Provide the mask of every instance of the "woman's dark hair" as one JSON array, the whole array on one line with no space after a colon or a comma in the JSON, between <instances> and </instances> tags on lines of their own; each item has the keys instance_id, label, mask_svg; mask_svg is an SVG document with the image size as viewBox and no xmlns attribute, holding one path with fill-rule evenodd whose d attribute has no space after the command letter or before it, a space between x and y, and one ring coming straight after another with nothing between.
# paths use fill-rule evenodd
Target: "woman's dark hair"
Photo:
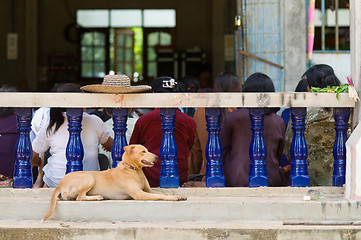
<instances>
[{"instance_id":1,"label":"woman's dark hair","mask_svg":"<svg viewBox=\"0 0 361 240\"><path fill-rule=\"evenodd\" d=\"M302 77L306 79L308 86L313 87L326 88L324 87L331 86L336 86L340 85L340 81L339 80L335 74L333 68L328 65L324 64L317 64L319 65L315 65L310 68L304 73Z\"/></svg>"},{"instance_id":2,"label":"woman's dark hair","mask_svg":"<svg viewBox=\"0 0 361 240\"><path fill-rule=\"evenodd\" d=\"M47 128L47 133L50 135L52 127L55 126L54 133L57 131L64 122L65 118L64 120L63 112L67 111L66 110L65 108L51 108L50 111L50 119L49 124ZM82 92L81 88L80 90L80 85L73 83L64 83L66 84L62 84L57 87L57 92Z\"/></svg>"},{"instance_id":3,"label":"woman's dark hair","mask_svg":"<svg viewBox=\"0 0 361 240\"><path fill-rule=\"evenodd\" d=\"M0 117L7 117L15 113L15 108L13 107L1 107L0 110ZM16 88L5 85L4 85L0 88L0 92L15 92L17 91Z\"/></svg>"},{"instance_id":4,"label":"woman's dark hair","mask_svg":"<svg viewBox=\"0 0 361 240\"><path fill-rule=\"evenodd\" d=\"M216 92L241 92L242 88L241 82L238 76L235 74L231 72L222 72L216 77L215 82L213 88Z\"/></svg>"},{"instance_id":5,"label":"woman's dark hair","mask_svg":"<svg viewBox=\"0 0 361 240\"><path fill-rule=\"evenodd\" d=\"M245 82L242 89L242 92L275 92L275 88L272 80L266 75L262 73L257 72L249 76Z\"/></svg>"},{"instance_id":6,"label":"woman's dark hair","mask_svg":"<svg viewBox=\"0 0 361 240\"><path fill-rule=\"evenodd\" d=\"M275 92L275 88L273 82L270 77L262 73L257 72L249 76L243 86L242 91L243 92ZM279 108L265 108L265 114L276 113L281 109Z\"/></svg>"},{"instance_id":7,"label":"woman's dark hair","mask_svg":"<svg viewBox=\"0 0 361 240\"><path fill-rule=\"evenodd\" d=\"M308 92L307 86L307 82L306 79L301 79L296 87L295 92Z\"/></svg>"},{"instance_id":8,"label":"woman's dark hair","mask_svg":"<svg viewBox=\"0 0 361 240\"><path fill-rule=\"evenodd\" d=\"M153 92L158 93L181 92L186 92L186 88L184 84L180 82L177 82L174 78L167 76L162 76L160 77L159 77L152 82L151 85Z\"/></svg>"},{"instance_id":9,"label":"woman's dark hair","mask_svg":"<svg viewBox=\"0 0 361 240\"><path fill-rule=\"evenodd\" d=\"M191 76L187 76L182 79L182 83L185 85L187 93L188 92L198 92L198 91L200 88L200 83L198 79L194 76L190 75Z\"/></svg>"}]
</instances>

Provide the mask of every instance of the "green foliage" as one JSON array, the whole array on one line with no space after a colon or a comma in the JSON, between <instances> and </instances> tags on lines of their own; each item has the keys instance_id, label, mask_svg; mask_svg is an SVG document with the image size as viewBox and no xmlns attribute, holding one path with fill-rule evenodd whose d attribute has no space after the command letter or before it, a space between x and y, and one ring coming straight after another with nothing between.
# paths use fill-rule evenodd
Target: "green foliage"
<instances>
[{"instance_id":1,"label":"green foliage","mask_svg":"<svg viewBox=\"0 0 361 240\"><path fill-rule=\"evenodd\" d=\"M326 88L322 88L312 87L310 91L311 92L328 93L336 93L336 97L339 101L339 93L346 93L348 92L348 88L349 84L342 84L344 85L336 86L327 86Z\"/></svg>"}]
</instances>

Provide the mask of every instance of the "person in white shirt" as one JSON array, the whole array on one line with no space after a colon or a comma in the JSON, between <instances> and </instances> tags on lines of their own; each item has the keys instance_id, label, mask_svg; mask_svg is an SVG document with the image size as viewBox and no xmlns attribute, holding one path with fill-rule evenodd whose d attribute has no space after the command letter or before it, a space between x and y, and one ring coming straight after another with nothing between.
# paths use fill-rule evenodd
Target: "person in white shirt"
<instances>
[{"instance_id":1,"label":"person in white shirt","mask_svg":"<svg viewBox=\"0 0 361 240\"><path fill-rule=\"evenodd\" d=\"M43 125L32 144L33 150L33 155L32 164L36 166L41 166L42 163L38 153L45 152L49 147L51 156L43 169L44 173L43 179L47 187L56 187L60 181L65 175L67 162L66 155L66 147L69 139L68 122L65 109L53 108L50 111L50 119L49 124ZM98 150L98 145L102 144L104 148L110 151L114 140L109 136L109 132L104 123L99 117L85 113L83 113L81 137L84 150L83 167L83 171L99 171ZM71 83L60 86L57 92L81 92L79 85Z\"/></svg>"}]
</instances>

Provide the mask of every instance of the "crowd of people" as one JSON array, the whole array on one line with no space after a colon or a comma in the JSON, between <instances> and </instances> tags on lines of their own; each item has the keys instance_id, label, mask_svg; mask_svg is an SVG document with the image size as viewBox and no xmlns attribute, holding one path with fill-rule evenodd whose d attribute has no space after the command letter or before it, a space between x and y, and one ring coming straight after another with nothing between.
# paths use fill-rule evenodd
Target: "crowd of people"
<instances>
[{"instance_id":1,"label":"crowd of people","mask_svg":"<svg viewBox=\"0 0 361 240\"><path fill-rule=\"evenodd\" d=\"M34 187L56 187L65 174L67 161L65 152L69 136L66 109L56 108L40 108L33 113L31 138L33 151L32 165L36 171L36 177L34 181ZM205 108L176 108L174 138L178 151L177 161L180 187L204 187L207 160L205 154L208 135L206 128ZM221 124L220 137L223 153L222 160L226 187L247 187L250 163L249 148L252 137L249 109L245 108L223 108L221 114ZM308 108L305 135L309 151L308 160L311 185L332 185L332 175L333 161L332 150L335 137L333 113L331 108ZM289 152L292 140L292 133L289 109L285 109L283 113L277 108L265 108L263 135L267 151L266 162L269 186L287 186L289 182L289 174L291 158ZM249 76L243 84L240 78L236 74L229 72L221 72L214 80L213 88L201 88L201 84L193 77L185 77L182 82L167 76L160 76L151 83L152 91L157 93L202 92L276 92L272 79L263 73L255 73ZM83 166L85 171L98 171L110 168L112 160L110 152L113 142L111 110L103 109L92 111L84 109L81 136L84 152ZM142 144L151 152L159 156L163 136L160 109L131 109L129 112L127 138L128 144ZM0 174L10 179L13 178L14 164L14 149L17 137L15 108L0 108ZM337 86L341 83L329 65L320 64L309 68L303 75L295 91L308 91L313 87ZM159 182L161 167L161 159L153 167L144 169L144 173L152 187L159 187ZM56 86L53 91L58 92L83 92L78 84L67 83ZM15 91L15 89L4 86L0 91ZM320 138L314 137L315 131L319 132Z\"/></svg>"}]
</instances>

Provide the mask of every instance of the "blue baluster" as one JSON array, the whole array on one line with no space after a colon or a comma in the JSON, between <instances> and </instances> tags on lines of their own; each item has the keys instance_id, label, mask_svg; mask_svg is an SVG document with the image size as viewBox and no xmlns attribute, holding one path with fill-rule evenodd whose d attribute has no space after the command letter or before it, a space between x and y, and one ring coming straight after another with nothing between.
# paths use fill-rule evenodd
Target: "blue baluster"
<instances>
[{"instance_id":1,"label":"blue baluster","mask_svg":"<svg viewBox=\"0 0 361 240\"><path fill-rule=\"evenodd\" d=\"M161 167L160 178L160 188L175 188L179 187L179 177L177 163L177 155L178 157L177 147L174 138L175 121L176 113L176 108L166 108L164 109L160 109L160 113L161 117L162 125L163 136L160 148Z\"/></svg>"},{"instance_id":2,"label":"blue baluster","mask_svg":"<svg viewBox=\"0 0 361 240\"><path fill-rule=\"evenodd\" d=\"M80 136L82 128L81 127L83 109L79 108L68 108L66 114L67 112L68 124L69 138L66 150L67 165L66 166L66 174L70 172L81 171L83 170L83 166L82 162L84 155L84 151Z\"/></svg>"},{"instance_id":3,"label":"blue baluster","mask_svg":"<svg viewBox=\"0 0 361 240\"><path fill-rule=\"evenodd\" d=\"M14 152L15 158L15 163L13 183L13 188L32 188L33 184L32 169L31 162L32 156L33 150L32 152L32 147L29 135L30 131L32 114L32 108L17 108L16 110L18 126L18 136L17 141Z\"/></svg>"},{"instance_id":4,"label":"blue baluster","mask_svg":"<svg viewBox=\"0 0 361 240\"><path fill-rule=\"evenodd\" d=\"M115 168L122 159L122 156L124 152L124 147L128 145L125 134L127 130L127 125L128 109L126 108L123 108L119 109L113 109L112 114L113 122L114 140L111 153L113 162L112 163L112 168Z\"/></svg>"},{"instance_id":5,"label":"blue baluster","mask_svg":"<svg viewBox=\"0 0 361 240\"><path fill-rule=\"evenodd\" d=\"M291 163L290 182L291 187L303 187L310 186L310 181L308 171L307 159L308 155L308 151L306 142L304 134L305 128L305 120L307 111L306 108L291 108L291 117L292 121L293 137L290 152L291 157L292 161Z\"/></svg>"},{"instance_id":6,"label":"blue baluster","mask_svg":"<svg viewBox=\"0 0 361 240\"><path fill-rule=\"evenodd\" d=\"M335 125L336 135L333 150L334 161L333 182L333 186L341 186L345 183L346 161L346 150L345 143L347 139L347 134L349 117L351 112L350 108L334 108L334 113Z\"/></svg>"},{"instance_id":7,"label":"blue baluster","mask_svg":"<svg viewBox=\"0 0 361 240\"><path fill-rule=\"evenodd\" d=\"M225 187L225 180L223 170L223 165L221 161L223 154L219 136L221 116L221 110L218 108L206 108L205 115L207 123L208 139L205 152L206 157L207 161L206 178L206 187Z\"/></svg>"},{"instance_id":8,"label":"blue baluster","mask_svg":"<svg viewBox=\"0 0 361 240\"><path fill-rule=\"evenodd\" d=\"M249 150L250 161L249 178L249 187L253 187L268 186L268 180L266 164L266 147L263 136L264 122L264 114L265 110L262 108L250 108L249 111L251 123L252 138Z\"/></svg>"}]
</instances>

